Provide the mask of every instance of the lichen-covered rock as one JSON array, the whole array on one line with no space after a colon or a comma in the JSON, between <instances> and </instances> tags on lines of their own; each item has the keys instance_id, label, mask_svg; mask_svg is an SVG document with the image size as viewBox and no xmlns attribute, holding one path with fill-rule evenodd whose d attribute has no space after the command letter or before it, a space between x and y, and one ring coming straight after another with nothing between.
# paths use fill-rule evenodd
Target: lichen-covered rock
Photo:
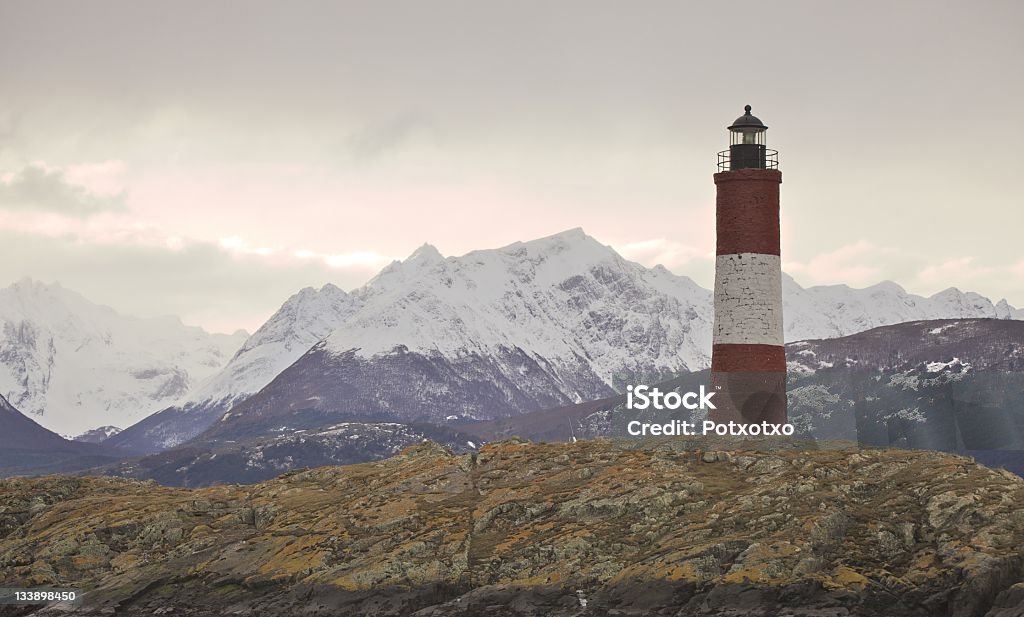
<instances>
[{"instance_id":1,"label":"lichen-covered rock","mask_svg":"<svg viewBox=\"0 0 1024 617\"><path fill-rule=\"evenodd\" d=\"M0 480L0 579L8 586L54 585L87 589L84 614L376 615L549 615L556 616L839 615L997 617L1024 614L1024 481L948 454L902 451L805 450L734 441L700 452L677 448L670 440L642 444L604 440L540 446L517 440L486 445L478 454L458 456L433 444L416 445L385 461L294 472L257 485L184 490L117 478L48 478Z\"/></svg>"}]
</instances>

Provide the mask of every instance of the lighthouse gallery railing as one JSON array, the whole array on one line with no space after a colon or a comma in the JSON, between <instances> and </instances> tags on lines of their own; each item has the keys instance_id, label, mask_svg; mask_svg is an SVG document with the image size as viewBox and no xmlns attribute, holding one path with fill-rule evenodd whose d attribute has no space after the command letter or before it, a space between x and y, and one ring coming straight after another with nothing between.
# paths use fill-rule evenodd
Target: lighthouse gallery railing
<instances>
[{"instance_id":1,"label":"lighthouse gallery railing","mask_svg":"<svg viewBox=\"0 0 1024 617\"><path fill-rule=\"evenodd\" d=\"M778 151L773 149L765 149L765 163L763 169L778 169ZM718 153L718 172L731 171L730 158L730 151L726 150Z\"/></svg>"}]
</instances>

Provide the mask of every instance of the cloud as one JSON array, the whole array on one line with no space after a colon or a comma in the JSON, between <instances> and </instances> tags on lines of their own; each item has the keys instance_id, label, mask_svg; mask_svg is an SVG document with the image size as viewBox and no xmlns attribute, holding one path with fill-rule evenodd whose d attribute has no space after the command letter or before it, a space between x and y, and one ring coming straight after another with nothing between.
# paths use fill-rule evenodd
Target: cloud
<instances>
[{"instance_id":1,"label":"cloud","mask_svg":"<svg viewBox=\"0 0 1024 617\"><path fill-rule=\"evenodd\" d=\"M200 325L211 331L231 332L241 327L251 331L260 326L290 295L307 286L320 287L329 282L345 289L352 289L365 283L375 271L367 268L333 268L320 259L275 259L258 256L238 256L213 243L189 242L170 237L161 242L134 243L120 242L98 243L67 236L56 237L1 229L0 244L8 254L25 258L0 260L0 287L28 275L41 280L58 282L98 302L110 305L122 313L141 316L178 315L188 324Z\"/></svg>"},{"instance_id":2,"label":"cloud","mask_svg":"<svg viewBox=\"0 0 1024 617\"><path fill-rule=\"evenodd\" d=\"M920 281L929 285L948 285L952 282L962 283L966 281L972 281L990 276L995 273L997 269L992 267L974 265L975 257L962 257L945 260L938 264L925 267L917 276Z\"/></svg>"},{"instance_id":3,"label":"cloud","mask_svg":"<svg viewBox=\"0 0 1024 617\"><path fill-rule=\"evenodd\" d=\"M326 255L322 256L325 263L330 267L340 269L358 267L379 269L395 260L394 258L386 257L375 252L365 251L357 251L355 252Z\"/></svg>"},{"instance_id":4,"label":"cloud","mask_svg":"<svg viewBox=\"0 0 1024 617\"><path fill-rule=\"evenodd\" d=\"M220 239L219 244L220 248L228 252L237 256L253 256L268 257L276 255L281 251L268 247L252 247L238 236L229 236Z\"/></svg>"},{"instance_id":5,"label":"cloud","mask_svg":"<svg viewBox=\"0 0 1024 617\"><path fill-rule=\"evenodd\" d=\"M103 212L125 211L125 194L123 190L113 190L109 180L110 167L92 168L81 166L67 170L50 167L42 163L34 163L16 172L0 175L0 210L51 212L76 217L84 217ZM75 177L82 185L70 179ZM92 182L95 190L88 188ZM107 178L100 181L105 173Z\"/></svg>"},{"instance_id":6,"label":"cloud","mask_svg":"<svg viewBox=\"0 0 1024 617\"><path fill-rule=\"evenodd\" d=\"M351 135L346 142L353 161L367 162L378 158L399 149L413 139L417 133L431 127L426 121L413 114L403 114L393 118L386 122L367 126Z\"/></svg>"},{"instance_id":7,"label":"cloud","mask_svg":"<svg viewBox=\"0 0 1024 617\"><path fill-rule=\"evenodd\" d=\"M317 261L331 268L341 270L345 269L374 271L392 262L395 258L386 256L372 251L356 251L344 253L324 253L302 248L262 247L254 247L237 235L220 238L218 243L221 249L237 257L261 257L277 263L293 261Z\"/></svg>"},{"instance_id":8,"label":"cloud","mask_svg":"<svg viewBox=\"0 0 1024 617\"><path fill-rule=\"evenodd\" d=\"M792 275L799 276L815 284L830 284L840 283L854 285L873 284L883 277L884 267L877 262L896 252L892 249L877 246L865 240L860 240L829 252L818 254L806 262L788 261L783 263L783 270Z\"/></svg>"},{"instance_id":9,"label":"cloud","mask_svg":"<svg viewBox=\"0 0 1024 617\"><path fill-rule=\"evenodd\" d=\"M659 264L663 265L671 269L686 265L696 259L710 259L714 257L711 252L701 250L693 246L662 238L651 239L624 243L615 245L616 250L624 257L650 267Z\"/></svg>"},{"instance_id":10,"label":"cloud","mask_svg":"<svg viewBox=\"0 0 1024 617\"><path fill-rule=\"evenodd\" d=\"M46 211L5 211L0 208L0 229L52 239L62 239L69 242L105 245L115 244L170 249L181 248L187 242L181 236L169 233L155 225L113 213L102 213L86 217Z\"/></svg>"},{"instance_id":11,"label":"cloud","mask_svg":"<svg viewBox=\"0 0 1024 617\"><path fill-rule=\"evenodd\" d=\"M124 185L124 177L128 167L124 161L116 160L107 160L96 163L87 163L67 166L64 170L64 179L69 183L98 196L115 197L125 192Z\"/></svg>"},{"instance_id":12,"label":"cloud","mask_svg":"<svg viewBox=\"0 0 1024 617\"><path fill-rule=\"evenodd\" d=\"M6 145L14 140L16 132L16 115L10 110L0 108L0 153L2 153Z\"/></svg>"},{"instance_id":13,"label":"cloud","mask_svg":"<svg viewBox=\"0 0 1024 617\"><path fill-rule=\"evenodd\" d=\"M979 292L987 296L994 302L1001 298L1007 299L1013 306L1020 307L1024 301L1024 259L1011 263L978 263L981 259L972 255L942 260L937 263L928 264L917 272L913 279L915 286L925 293L934 293L951 287Z\"/></svg>"}]
</instances>

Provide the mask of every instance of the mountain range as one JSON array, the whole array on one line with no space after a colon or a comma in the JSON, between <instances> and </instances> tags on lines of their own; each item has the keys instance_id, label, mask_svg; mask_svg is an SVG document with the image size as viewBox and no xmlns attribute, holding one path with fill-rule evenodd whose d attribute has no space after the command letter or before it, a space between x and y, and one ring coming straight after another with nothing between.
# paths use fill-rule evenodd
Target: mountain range
<instances>
[{"instance_id":1,"label":"mountain range","mask_svg":"<svg viewBox=\"0 0 1024 617\"><path fill-rule=\"evenodd\" d=\"M79 294L58 285L24 279L0 291L0 395L42 425L61 434L74 435L104 425L124 427L183 397L197 384L223 367L248 335L243 330L231 335L209 333L200 328L184 326L176 317L141 319L120 315L111 308L94 304Z\"/></svg>"},{"instance_id":2,"label":"mountain range","mask_svg":"<svg viewBox=\"0 0 1024 617\"><path fill-rule=\"evenodd\" d=\"M421 246L406 260L392 263L363 287L347 293L332 285L298 292L250 338L227 366L181 401L111 438L110 443L132 451L153 452L182 443L209 429L211 438L236 439L263 431L286 415L293 424L306 415L309 425L353 416L424 421L493 418L613 396L627 384L642 380L652 382L710 365L712 292L662 267L647 268L629 261L577 228L541 239L446 258L430 245ZM1019 319L1024 313L1002 301L995 304L980 295L949 289L926 299L889 282L858 290L843 285L803 288L786 275L784 282L786 340L835 337L908 320L971 317Z\"/></svg>"},{"instance_id":3,"label":"mountain range","mask_svg":"<svg viewBox=\"0 0 1024 617\"><path fill-rule=\"evenodd\" d=\"M709 366L712 292L658 265L650 269L624 259L612 249L576 229L540 239L446 258L430 245L421 246L406 260L393 262L364 286L347 293L332 284L295 293L255 334L212 335L172 318L128 319L61 287L24 280L0 292L0 395L47 427L67 435L104 428L85 437L134 452L153 452L183 443L210 429L224 437L262 430L280 415L350 416L409 421L494 418L613 396L629 381L654 381ZM979 317L1021 319L1024 311L952 288L926 299L887 281L861 290L840 285L804 288L784 275L786 340L834 338L888 324L927 319Z\"/></svg>"},{"instance_id":4,"label":"mountain range","mask_svg":"<svg viewBox=\"0 0 1024 617\"><path fill-rule=\"evenodd\" d=\"M906 447L967 453L983 462L1024 474L1024 404L1019 395L1024 389L1024 321L988 319L918 321L881 327L845 337L791 343L786 347L789 360L789 418L797 429L797 439L834 440L874 447ZM541 443L605 437L629 437L625 427L630 420L660 423L676 420L700 421L704 418L688 412L626 410L624 393L608 397L487 420L468 419L418 420L348 413L342 408L300 408L263 417L249 414L247 401L237 407L238 422L221 422L184 444L142 457L133 457L99 469L103 474L155 480L166 485L195 487L213 484L259 482L293 469L379 460L393 455L402 448L428 439L455 452L474 452L483 444L517 437ZM660 390L687 392L709 387L709 370L683 373L655 384ZM260 401L273 384L252 399ZM703 447L692 438L687 447ZM389 401L404 396L394 392Z\"/></svg>"}]
</instances>

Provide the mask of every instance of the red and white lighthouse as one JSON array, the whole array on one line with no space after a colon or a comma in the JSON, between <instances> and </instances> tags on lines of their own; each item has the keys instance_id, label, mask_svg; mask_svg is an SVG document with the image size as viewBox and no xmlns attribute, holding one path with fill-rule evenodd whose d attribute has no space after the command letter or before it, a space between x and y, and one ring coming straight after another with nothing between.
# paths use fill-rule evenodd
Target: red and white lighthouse
<instances>
[{"instance_id":1,"label":"red and white lighthouse","mask_svg":"<svg viewBox=\"0 0 1024 617\"><path fill-rule=\"evenodd\" d=\"M786 401L786 366L784 349L780 251L779 198L781 173L777 168L777 152L765 147L766 126L752 112L748 104L744 114L729 127L730 149L719 154L719 172L713 175L717 190L716 209L717 240L714 295L714 320L711 376L717 410L711 412L710 419L720 423L728 422L784 424L787 420Z\"/></svg>"}]
</instances>

